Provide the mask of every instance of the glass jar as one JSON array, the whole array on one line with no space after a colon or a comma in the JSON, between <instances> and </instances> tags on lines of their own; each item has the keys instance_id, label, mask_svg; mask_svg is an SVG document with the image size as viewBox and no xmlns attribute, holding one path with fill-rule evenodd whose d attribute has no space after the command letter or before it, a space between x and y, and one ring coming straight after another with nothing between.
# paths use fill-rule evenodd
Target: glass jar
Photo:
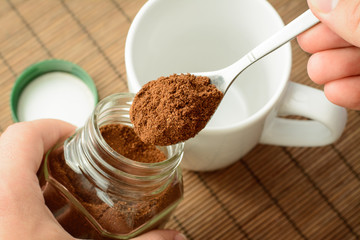
<instances>
[{"instance_id":1,"label":"glass jar","mask_svg":"<svg viewBox=\"0 0 360 240\"><path fill-rule=\"evenodd\" d=\"M183 188L181 170L179 166L183 155L184 143L156 148L166 155L167 160L155 163L146 163L135 161L125 157L112 149L103 138L99 129L103 126L111 124L120 124L132 127L129 116L129 111L134 95L129 93L121 93L110 96L99 102L93 113L89 118L84 127L77 130L74 135L54 147L44 156L44 160L38 176L42 189L46 204L59 222L71 235L77 238L106 239L128 239L152 229L163 227L172 212L181 200L183 196Z\"/></svg>"}]
</instances>

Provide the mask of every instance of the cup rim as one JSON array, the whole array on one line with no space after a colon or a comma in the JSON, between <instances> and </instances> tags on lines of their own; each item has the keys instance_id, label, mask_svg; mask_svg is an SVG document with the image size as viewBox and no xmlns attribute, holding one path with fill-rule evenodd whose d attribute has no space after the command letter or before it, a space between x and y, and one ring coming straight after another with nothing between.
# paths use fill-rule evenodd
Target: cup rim
<instances>
[{"instance_id":1,"label":"cup rim","mask_svg":"<svg viewBox=\"0 0 360 240\"><path fill-rule=\"evenodd\" d=\"M289 81L292 65L292 50L290 42L281 47L284 51L284 59L287 59L283 65L284 72L279 77L284 79L278 86L275 92L263 106L253 114L245 119L225 126L211 127L206 126L201 132L202 135L212 135L217 134L220 132L229 132L246 127L265 117L272 109L281 98L281 97L285 91ZM135 36L137 32L138 26L141 22L146 12L160 0L148 0L141 8L136 15L129 29L125 44L125 65L127 76L128 74L127 80L129 85L133 85L136 90L142 88L138 81L132 81L129 79L138 79L134 67L132 51ZM267 1L259 0L251 0L253 1L257 1L264 6L267 10L272 12L275 21L282 27L285 25L281 17L274 7Z\"/></svg>"}]
</instances>

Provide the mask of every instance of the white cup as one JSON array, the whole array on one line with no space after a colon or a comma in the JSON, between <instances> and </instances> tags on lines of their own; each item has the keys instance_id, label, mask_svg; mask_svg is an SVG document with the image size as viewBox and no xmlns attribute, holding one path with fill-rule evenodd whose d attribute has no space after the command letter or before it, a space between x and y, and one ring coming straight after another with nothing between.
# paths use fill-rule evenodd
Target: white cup
<instances>
[{"instance_id":1,"label":"white cup","mask_svg":"<svg viewBox=\"0 0 360 240\"><path fill-rule=\"evenodd\" d=\"M238 160L252 149L257 143L287 146L320 146L332 143L338 139L344 130L347 117L346 110L331 103L326 99L322 91L303 85L289 81L291 66L291 44L286 45L267 56L243 72L230 88L210 122L196 137L186 141L184 153L183 167L190 170L207 171L223 168ZM130 92L137 92L145 82L175 73L201 72L221 69L235 62L258 44L277 31L284 25L276 10L265 0L149 0L137 14L131 26L126 40L125 57L128 84ZM287 115L298 115L312 120L298 120L281 117Z\"/></svg>"}]
</instances>

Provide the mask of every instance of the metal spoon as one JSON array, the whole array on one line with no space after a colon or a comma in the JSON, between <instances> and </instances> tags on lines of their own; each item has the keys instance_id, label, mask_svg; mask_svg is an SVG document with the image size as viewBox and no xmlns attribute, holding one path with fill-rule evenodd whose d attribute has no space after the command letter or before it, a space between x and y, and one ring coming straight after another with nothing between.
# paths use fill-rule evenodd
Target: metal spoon
<instances>
[{"instance_id":1,"label":"metal spoon","mask_svg":"<svg viewBox=\"0 0 360 240\"><path fill-rule=\"evenodd\" d=\"M310 9L309 9L291 22L285 26L279 31L263 42L256 47L240 59L231 65L225 68L216 71L206 72L190 73L197 76L205 76L210 78L211 83L215 85L219 90L225 94L228 89L237 76L242 72L248 67L263 57L272 52L283 45L291 40L301 33L310 28L316 24L319 23L319 19L314 16Z\"/></svg>"}]
</instances>

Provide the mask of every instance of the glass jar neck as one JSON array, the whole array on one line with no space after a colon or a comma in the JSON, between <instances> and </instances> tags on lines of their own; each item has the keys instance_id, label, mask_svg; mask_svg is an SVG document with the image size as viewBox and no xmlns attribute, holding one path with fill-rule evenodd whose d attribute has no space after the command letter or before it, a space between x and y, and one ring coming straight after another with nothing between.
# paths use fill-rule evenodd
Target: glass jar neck
<instances>
[{"instance_id":1,"label":"glass jar neck","mask_svg":"<svg viewBox=\"0 0 360 240\"><path fill-rule=\"evenodd\" d=\"M129 159L115 151L109 146L101 135L100 127L111 124L120 124L132 127L129 115L129 111L134 95L129 93L123 93L109 96L98 103L93 113L89 118L84 127L80 129L70 138L65 142L64 149L65 158L67 163L75 172L83 174L100 190L103 192L120 195L127 198L135 198L139 196L153 195L158 193L165 189L178 172L177 170L182 158L184 145L183 143L157 148L167 156L166 160L156 163L147 163L139 162Z\"/></svg>"}]
</instances>

